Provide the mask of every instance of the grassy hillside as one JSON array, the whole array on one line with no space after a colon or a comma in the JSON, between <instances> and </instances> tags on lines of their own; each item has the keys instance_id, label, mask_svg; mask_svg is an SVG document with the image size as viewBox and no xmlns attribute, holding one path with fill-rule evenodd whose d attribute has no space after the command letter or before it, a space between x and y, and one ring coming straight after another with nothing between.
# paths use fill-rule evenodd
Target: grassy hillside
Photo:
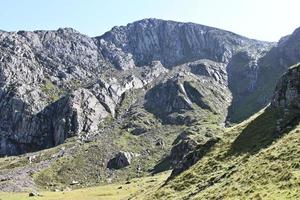
<instances>
[{"instance_id":1,"label":"grassy hillside","mask_svg":"<svg viewBox=\"0 0 300 200\"><path fill-rule=\"evenodd\" d=\"M300 199L300 160L299 156L300 132L300 124L296 125L292 130L288 130L280 136L276 134L276 119L280 113L267 109L262 111L248 120L234 127L230 128L224 133L222 141L217 144L209 153L196 164L188 170L169 182L163 187L151 194L148 199Z\"/></svg>"}]
</instances>

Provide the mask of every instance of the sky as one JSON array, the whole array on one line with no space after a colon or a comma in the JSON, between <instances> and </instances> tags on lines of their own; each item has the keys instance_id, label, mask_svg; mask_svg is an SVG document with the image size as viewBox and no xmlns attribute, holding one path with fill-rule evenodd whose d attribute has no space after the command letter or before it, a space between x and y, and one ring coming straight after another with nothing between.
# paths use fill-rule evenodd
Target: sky
<instances>
[{"instance_id":1,"label":"sky","mask_svg":"<svg viewBox=\"0 0 300 200\"><path fill-rule=\"evenodd\" d=\"M295 28L300 27L300 13L299 15L300 4L300 0L0 0L1 9L0 16L0 29L8 31L29 30L55 30L61 27L71 27L89 36L98 36L109 30L114 26L124 25L145 18L155 18L185 22L192 22L206 25L228 30L255 39L270 41L277 41L281 37L292 33Z\"/></svg>"}]
</instances>

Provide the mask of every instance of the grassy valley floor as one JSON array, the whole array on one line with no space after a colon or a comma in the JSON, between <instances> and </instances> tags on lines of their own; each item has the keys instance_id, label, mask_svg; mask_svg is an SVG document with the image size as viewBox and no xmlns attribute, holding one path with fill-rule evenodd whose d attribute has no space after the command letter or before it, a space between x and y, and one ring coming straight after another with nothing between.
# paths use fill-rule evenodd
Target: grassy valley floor
<instances>
[{"instance_id":1,"label":"grassy valley floor","mask_svg":"<svg viewBox=\"0 0 300 200\"><path fill-rule=\"evenodd\" d=\"M165 172L152 176L137 178L133 179L129 181L115 184L111 184L100 186L74 190L70 191L54 192L47 191L43 191L39 193L40 196L33 197L29 197L29 193L0 193L0 200L62 200L115 200L130 199L135 198L138 194L140 198L146 197L148 191L156 190L162 185L169 175L169 172Z\"/></svg>"}]
</instances>

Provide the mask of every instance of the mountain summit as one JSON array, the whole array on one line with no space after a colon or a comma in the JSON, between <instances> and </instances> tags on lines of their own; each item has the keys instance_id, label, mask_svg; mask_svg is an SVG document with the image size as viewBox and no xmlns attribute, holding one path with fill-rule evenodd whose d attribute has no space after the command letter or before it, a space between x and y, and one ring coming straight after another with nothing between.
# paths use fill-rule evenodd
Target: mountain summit
<instances>
[{"instance_id":1,"label":"mountain summit","mask_svg":"<svg viewBox=\"0 0 300 200\"><path fill-rule=\"evenodd\" d=\"M155 60L159 60L165 66L169 68L176 65L201 59L209 59L216 62L228 63L232 56L243 49L250 49L254 51L259 48L261 51L270 47L270 43L253 40L246 38L230 32L202 25L191 23L182 23L171 21L167 21L155 19L146 19L126 25L128 26L114 27L112 30L97 38L112 43L123 51L132 55L134 61L138 66L142 65L146 65Z\"/></svg>"}]
</instances>

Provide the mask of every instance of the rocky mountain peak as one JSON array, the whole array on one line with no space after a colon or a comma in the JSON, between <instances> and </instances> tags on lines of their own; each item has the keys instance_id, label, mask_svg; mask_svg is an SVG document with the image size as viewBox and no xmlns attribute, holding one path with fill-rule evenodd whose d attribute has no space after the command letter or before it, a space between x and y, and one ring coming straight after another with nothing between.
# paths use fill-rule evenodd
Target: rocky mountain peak
<instances>
[{"instance_id":1,"label":"rocky mountain peak","mask_svg":"<svg viewBox=\"0 0 300 200\"><path fill-rule=\"evenodd\" d=\"M135 64L139 66L146 65L155 60L159 60L165 66L169 68L176 65L181 64L187 61L192 61L206 58L218 62L228 63L231 57L238 51L245 49L261 50L270 48L273 44L271 43L248 39L228 31L192 23L185 23L153 19L145 19L143 20L128 24L127 26L114 27L111 31L105 33L103 36L97 37L98 41L102 39L120 49L126 54L130 54Z\"/></svg>"}]
</instances>

